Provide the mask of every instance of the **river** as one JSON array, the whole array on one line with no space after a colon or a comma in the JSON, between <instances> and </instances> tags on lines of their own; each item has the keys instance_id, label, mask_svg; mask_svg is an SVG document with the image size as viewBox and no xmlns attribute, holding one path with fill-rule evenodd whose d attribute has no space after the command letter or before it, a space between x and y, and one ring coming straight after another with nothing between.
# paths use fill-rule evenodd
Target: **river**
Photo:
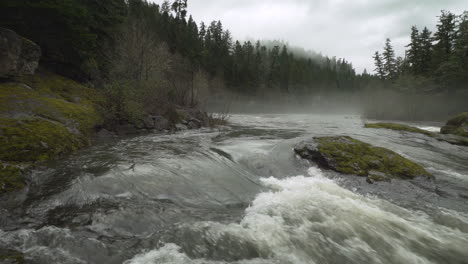
<instances>
[{"instance_id":1,"label":"river","mask_svg":"<svg viewBox=\"0 0 468 264\"><path fill-rule=\"evenodd\" d=\"M327 115L232 115L229 127L185 131L174 134L150 134L105 142L42 166L29 175L32 183L28 191L0 202L0 247L14 248L24 253L29 263L59 263L194 264L244 263L248 264L373 263L468 263L468 148L449 144L423 135L385 130L365 129L359 116ZM388 148L422 165L436 177L434 181L419 179L368 184L363 177L341 175L334 172L321 170L294 155L292 148L298 142L310 136L347 135L372 144ZM430 130L437 130L438 124L411 124Z\"/></svg>"}]
</instances>

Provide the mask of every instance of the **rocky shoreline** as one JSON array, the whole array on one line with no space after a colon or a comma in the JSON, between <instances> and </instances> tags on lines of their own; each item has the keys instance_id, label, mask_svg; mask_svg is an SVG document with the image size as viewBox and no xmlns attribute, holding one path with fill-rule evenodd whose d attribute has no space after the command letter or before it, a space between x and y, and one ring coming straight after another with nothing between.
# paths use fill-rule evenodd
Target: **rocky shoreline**
<instances>
[{"instance_id":1,"label":"rocky shoreline","mask_svg":"<svg viewBox=\"0 0 468 264\"><path fill-rule=\"evenodd\" d=\"M64 156L91 145L99 139L153 132L169 132L212 126L224 121L214 119L206 113L196 108L181 107L176 105L171 106L159 114L147 113L131 121L123 120L105 120L106 110L102 105L104 95L97 89L59 75L39 67L41 50L39 46L9 30L0 28L0 108L0 195L19 190L27 186L28 182L24 176L30 168L42 162Z\"/></svg>"}]
</instances>

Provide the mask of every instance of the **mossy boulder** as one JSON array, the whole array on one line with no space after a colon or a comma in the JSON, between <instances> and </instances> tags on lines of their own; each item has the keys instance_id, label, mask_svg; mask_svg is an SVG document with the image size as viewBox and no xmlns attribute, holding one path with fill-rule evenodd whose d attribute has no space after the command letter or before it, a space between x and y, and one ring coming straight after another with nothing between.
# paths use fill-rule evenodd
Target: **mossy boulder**
<instances>
[{"instance_id":1,"label":"mossy boulder","mask_svg":"<svg viewBox=\"0 0 468 264\"><path fill-rule=\"evenodd\" d=\"M333 170L342 173L356 175L366 177L373 181L382 181L394 178L405 179L412 179L416 177L421 177L432 178L432 175L426 171L423 167L413 162L390 150L379 147L375 147L371 145L347 136L337 136L335 137L316 137L300 143L295 146L294 150L300 157L317 163L320 167Z\"/></svg>"},{"instance_id":2,"label":"mossy boulder","mask_svg":"<svg viewBox=\"0 0 468 264\"><path fill-rule=\"evenodd\" d=\"M73 152L89 144L96 127L102 123L102 119L96 110L95 103L100 97L94 90L66 78L50 73L42 71L37 74L14 82L0 82L0 164L12 164L16 167L21 168L38 162L47 160ZM11 168L1 167L0 172L0 187L5 192L24 187L24 180L20 175L22 170L13 172Z\"/></svg>"},{"instance_id":3,"label":"mossy boulder","mask_svg":"<svg viewBox=\"0 0 468 264\"><path fill-rule=\"evenodd\" d=\"M373 128L378 129L380 128L385 129L389 129L399 131L403 131L422 134L429 136L434 137L436 134L429 131L406 125L393 123L367 123L369 124L365 124L365 128Z\"/></svg>"},{"instance_id":4,"label":"mossy boulder","mask_svg":"<svg viewBox=\"0 0 468 264\"><path fill-rule=\"evenodd\" d=\"M448 120L445 126L441 128L441 133L444 134L450 134L459 136L468 137L468 112L466 112L458 115Z\"/></svg>"},{"instance_id":5,"label":"mossy boulder","mask_svg":"<svg viewBox=\"0 0 468 264\"><path fill-rule=\"evenodd\" d=\"M0 248L0 263L17 264L21 264L25 263L24 255L20 252L13 250L8 249L4 249Z\"/></svg>"},{"instance_id":6,"label":"mossy boulder","mask_svg":"<svg viewBox=\"0 0 468 264\"><path fill-rule=\"evenodd\" d=\"M57 156L75 151L79 148L85 146L86 141L78 136L72 133L64 126L59 123L55 123L46 119L38 118L12 119L0 118L0 160L10 162L32 162L48 160Z\"/></svg>"}]
</instances>

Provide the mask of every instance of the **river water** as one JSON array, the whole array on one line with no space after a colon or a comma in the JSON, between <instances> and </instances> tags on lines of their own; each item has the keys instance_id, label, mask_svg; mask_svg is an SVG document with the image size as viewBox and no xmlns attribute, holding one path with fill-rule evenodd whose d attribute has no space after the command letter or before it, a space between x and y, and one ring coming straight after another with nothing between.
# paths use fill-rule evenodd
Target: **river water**
<instances>
[{"instance_id":1,"label":"river water","mask_svg":"<svg viewBox=\"0 0 468 264\"><path fill-rule=\"evenodd\" d=\"M187 131L174 134L151 134L105 142L48 164L34 171L31 176L32 185L26 193L6 199L0 203L0 247L14 248L24 253L30 263L60 263L193 264L247 263L251 264L276 263L281 264L318 263L468 263L468 148L451 145L422 135L386 130L364 129L360 116L322 115L232 115L230 127ZM309 136L348 135L375 145L389 148L422 165L436 177L435 181L420 179L369 184L362 177L342 175L329 171L323 171L295 156L292 149L297 142ZM437 124L411 124L430 130L437 130Z\"/></svg>"}]
</instances>

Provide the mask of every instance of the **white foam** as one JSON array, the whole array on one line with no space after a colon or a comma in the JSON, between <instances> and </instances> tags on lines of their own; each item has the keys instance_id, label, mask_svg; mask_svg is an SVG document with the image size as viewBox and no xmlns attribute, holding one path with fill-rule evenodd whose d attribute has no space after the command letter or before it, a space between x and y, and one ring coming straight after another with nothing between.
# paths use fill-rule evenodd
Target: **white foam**
<instances>
[{"instance_id":1,"label":"white foam","mask_svg":"<svg viewBox=\"0 0 468 264\"><path fill-rule=\"evenodd\" d=\"M431 170L436 171L439 173L441 173L450 177L454 177L460 179L468 181L468 174L462 174L453 170L447 168L445 169L441 169L433 167L430 167L427 169Z\"/></svg>"},{"instance_id":2,"label":"white foam","mask_svg":"<svg viewBox=\"0 0 468 264\"><path fill-rule=\"evenodd\" d=\"M440 132L441 127L440 129L440 127L428 126L417 126L417 128L428 131L437 133Z\"/></svg>"},{"instance_id":3,"label":"white foam","mask_svg":"<svg viewBox=\"0 0 468 264\"><path fill-rule=\"evenodd\" d=\"M211 222L201 222L181 227L193 232L194 241L183 241L192 247L196 246L198 254L220 249L220 255L237 254L245 246L251 247L263 258L240 262L212 262L201 259L191 259L180 251L179 247L173 244L169 244L162 248L139 255L125 263L131 264L168 263L255 263L250 261L268 261L266 263L381 263L436 263L442 260L455 262L468 259L468 234L448 223L438 224L426 214L405 209L383 200L360 195L340 187L332 180L324 177L319 169L313 168L308 170L309 177L300 176L283 179L266 178L261 181L272 190L260 193L245 212L245 216L239 224L234 223L227 225ZM457 214L457 225L468 225L468 219ZM232 244L224 244L228 236L227 241L238 241L239 248L230 248ZM196 244L201 236L204 244ZM451 253L446 253L449 248Z\"/></svg>"},{"instance_id":4,"label":"white foam","mask_svg":"<svg viewBox=\"0 0 468 264\"><path fill-rule=\"evenodd\" d=\"M162 263L171 264L224 264L227 262L215 261L210 261L203 259L197 259L193 260L189 258L186 254L181 253L181 248L174 244L170 243L159 249L137 255L133 259L125 261L124 264L164 264ZM272 264L276 263L267 260L257 259L252 260L235 262L241 264Z\"/></svg>"}]
</instances>

